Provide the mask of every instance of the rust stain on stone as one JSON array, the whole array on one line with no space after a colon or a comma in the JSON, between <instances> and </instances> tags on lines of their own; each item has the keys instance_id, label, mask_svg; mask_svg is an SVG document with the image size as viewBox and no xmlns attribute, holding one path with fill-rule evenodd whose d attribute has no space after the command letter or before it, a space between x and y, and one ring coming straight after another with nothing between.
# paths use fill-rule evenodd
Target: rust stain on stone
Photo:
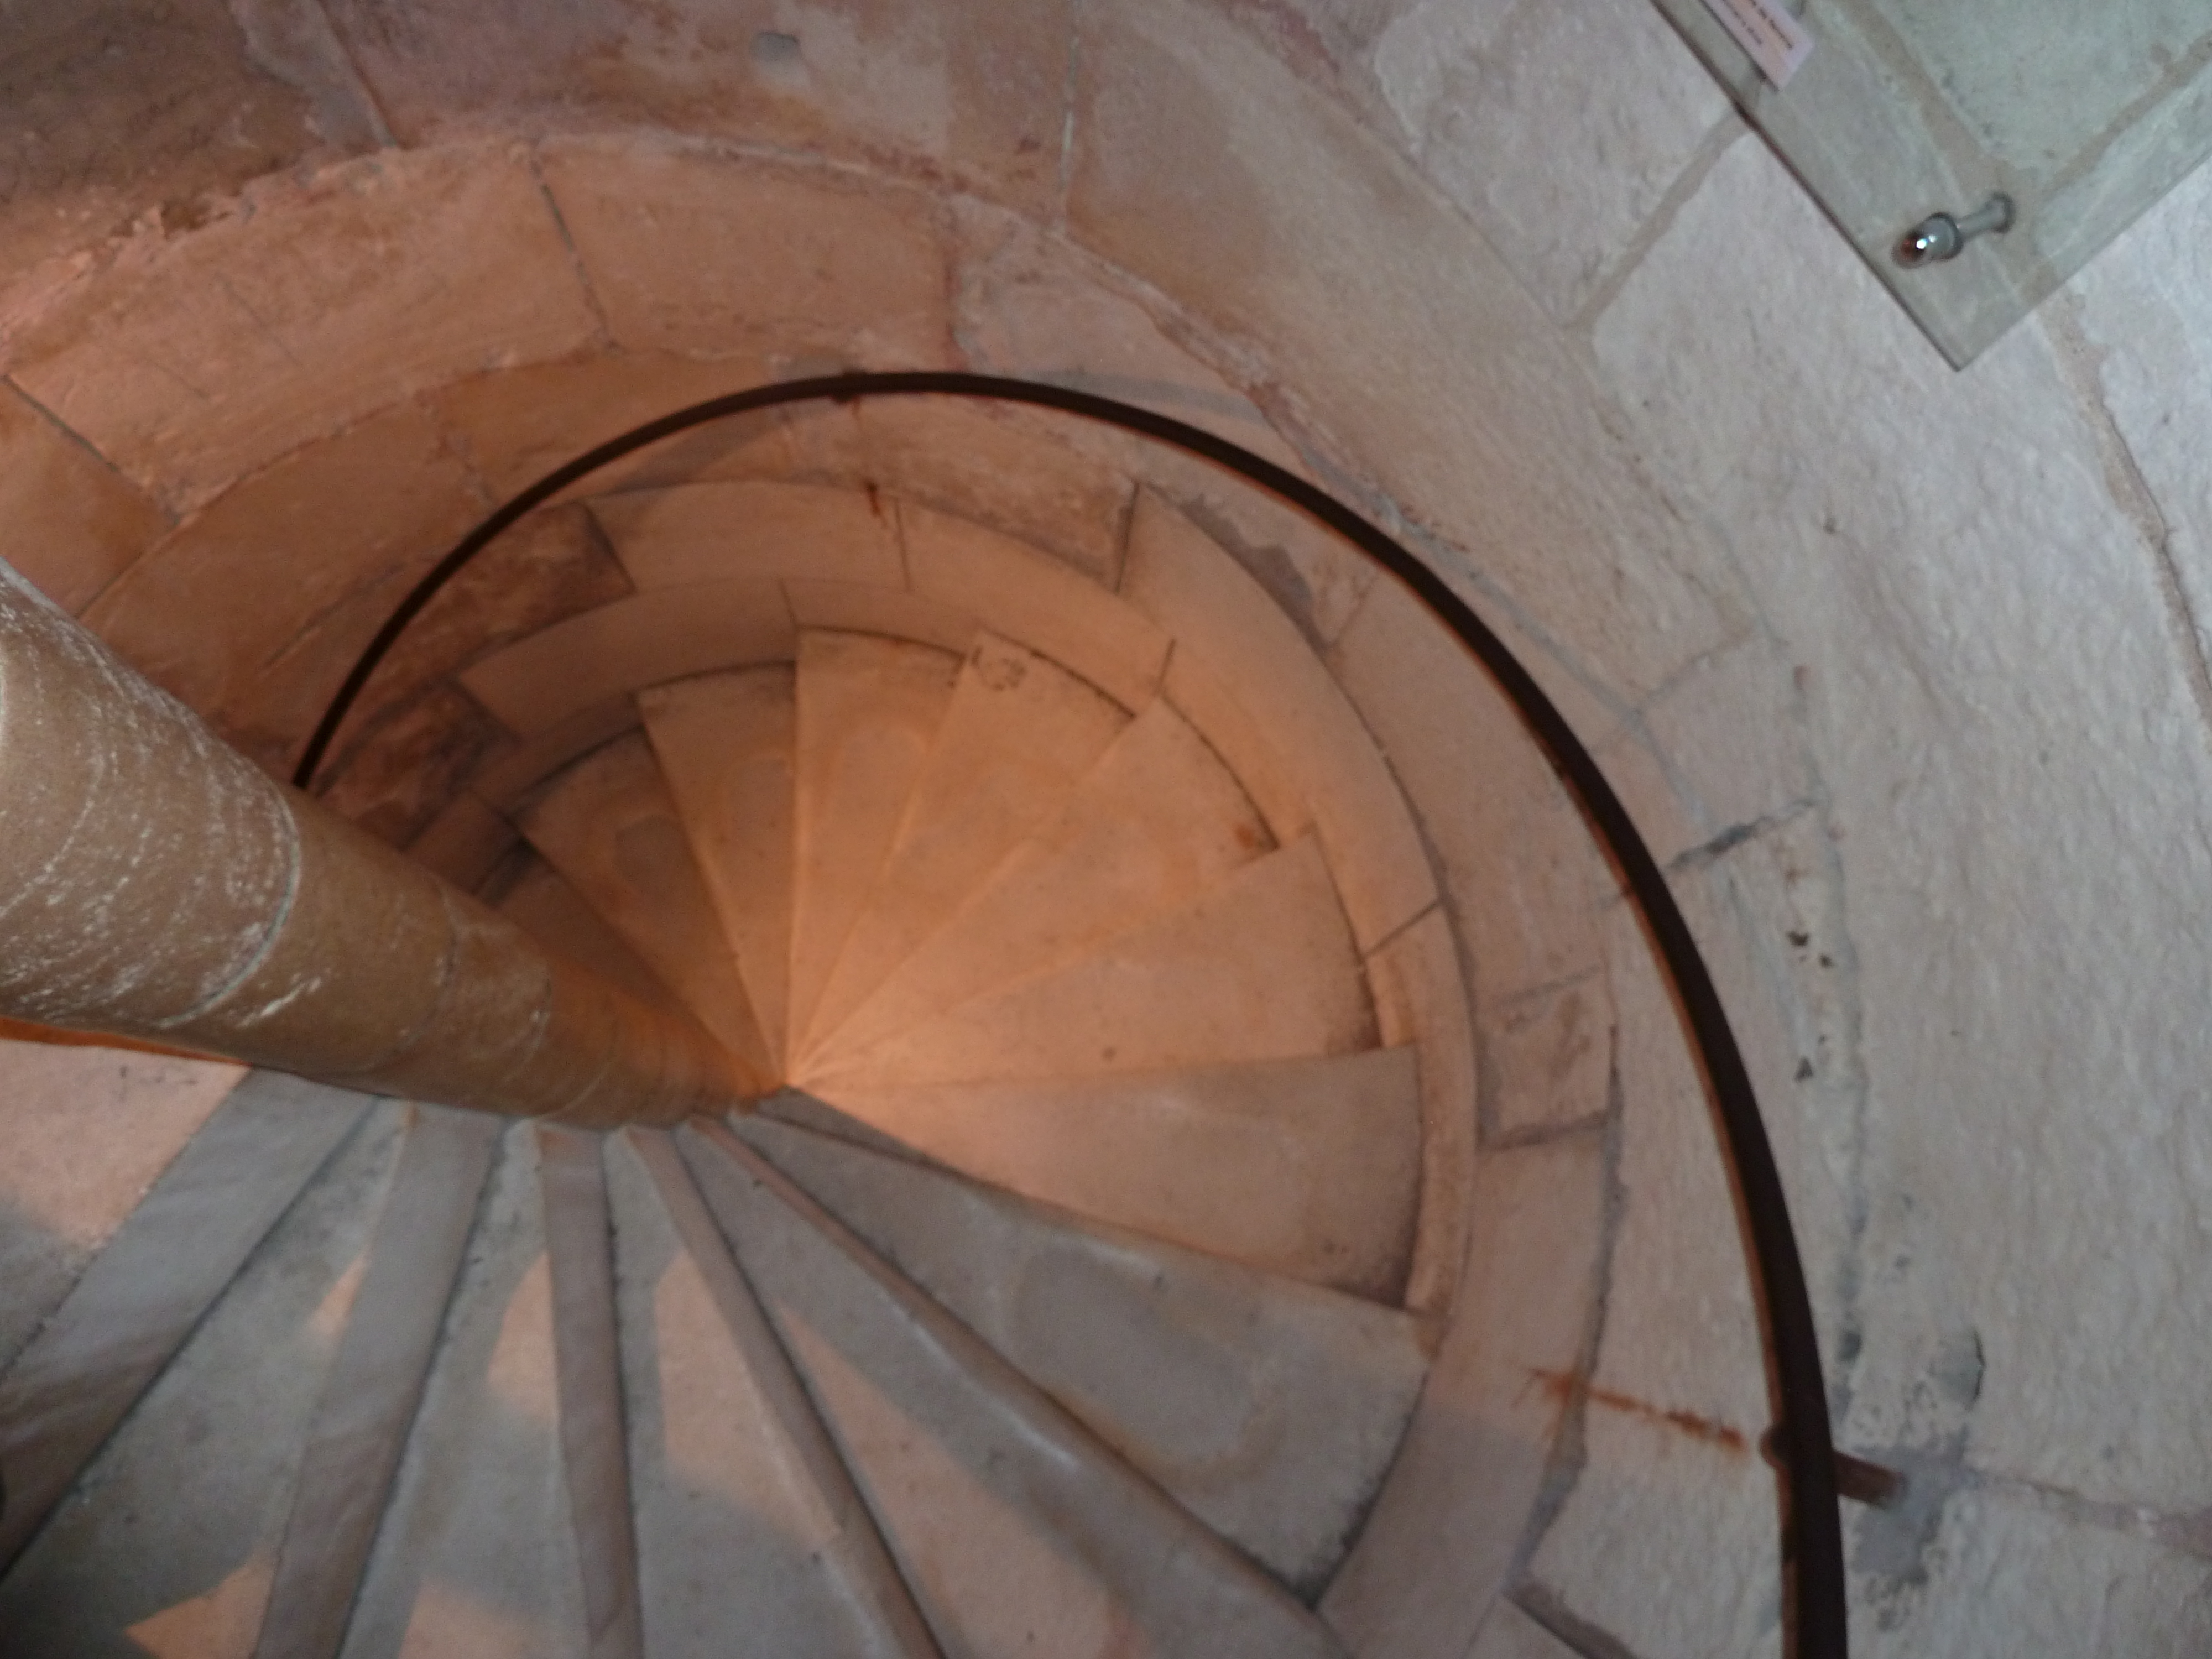
<instances>
[{"instance_id":1,"label":"rust stain on stone","mask_svg":"<svg viewBox=\"0 0 2212 1659\"><path fill-rule=\"evenodd\" d=\"M1586 1396L1592 1403L1673 1429L1700 1441L1740 1454L1748 1452L1747 1437L1732 1425L1685 1410L1662 1408L1618 1392L1591 1386ZM1563 1406L1581 1379L1577 1372L1537 1370L1529 1373L1549 1397Z\"/></svg>"}]
</instances>

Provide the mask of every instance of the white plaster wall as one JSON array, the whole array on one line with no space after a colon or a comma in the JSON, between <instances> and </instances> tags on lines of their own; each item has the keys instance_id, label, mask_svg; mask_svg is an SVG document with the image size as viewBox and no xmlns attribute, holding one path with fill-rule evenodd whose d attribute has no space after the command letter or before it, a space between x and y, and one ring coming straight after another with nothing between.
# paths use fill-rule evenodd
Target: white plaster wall
<instances>
[{"instance_id":1,"label":"white plaster wall","mask_svg":"<svg viewBox=\"0 0 2212 1659\"><path fill-rule=\"evenodd\" d=\"M2206 1069L2208 700L2204 665L2212 297L2204 267L2212 179L2202 171L1966 373L1948 371L1760 141L1698 89L1702 74L1647 7L1422 3L1371 9L1338 65L1334 93L1460 205L1553 320L1602 422L1728 569L1745 634L1634 702L1608 755L1663 855L1703 844L1675 866L1752 1046L1815 1279L1841 1442L1911 1471L1916 1496L1901 1514L1853 1513L1855 1630L1861 1652L2195 1653L2212 1638L2212 1422L2201 1390L2212 1327L2195 1281L2212 1257ZM1735 1651L1725 1597L1698 1629L1601 1603L1548 1545L1528 1586L1644 1651Z\"/></svg>"}]
</instances>

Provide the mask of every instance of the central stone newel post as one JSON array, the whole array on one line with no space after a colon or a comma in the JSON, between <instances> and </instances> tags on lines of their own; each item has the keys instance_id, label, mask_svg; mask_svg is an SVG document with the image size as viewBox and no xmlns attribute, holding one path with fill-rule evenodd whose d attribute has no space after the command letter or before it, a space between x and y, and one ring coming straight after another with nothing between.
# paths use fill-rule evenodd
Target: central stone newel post
<instances>
[{"instance_id":1,"label":"central stone newel post","mask_svg":"<svg viewBox=\"0 0 2212 1659\"><path fill-rule=\"evenodd\" d=\"M268 778L0 563L0 1012L17 1018L197 1048L325 1080L481 1109L589 1123L672 1123L768 1090L698 1024L650 1007L599 976L544 950L512 924L313 800Z\"/></svg>"}]
</instances>

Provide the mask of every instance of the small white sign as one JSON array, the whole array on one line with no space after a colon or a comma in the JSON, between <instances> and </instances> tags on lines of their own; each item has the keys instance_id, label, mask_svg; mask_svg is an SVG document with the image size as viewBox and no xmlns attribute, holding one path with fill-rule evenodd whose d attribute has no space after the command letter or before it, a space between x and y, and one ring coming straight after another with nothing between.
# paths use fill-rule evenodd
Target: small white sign
<instances>
[{"instance_id":1,"label":"small white sign","mask_svg":"<svg viewBox=\"0 0 2212 1659\"><path fill-rule=\"evenodd\" d=\"M1778 88L1784 86L1809 54L1814 42L1802 21L1777 0L1705 0L1705 5L1756 64L1766 79Z\"/></svg>"}]
</instances>

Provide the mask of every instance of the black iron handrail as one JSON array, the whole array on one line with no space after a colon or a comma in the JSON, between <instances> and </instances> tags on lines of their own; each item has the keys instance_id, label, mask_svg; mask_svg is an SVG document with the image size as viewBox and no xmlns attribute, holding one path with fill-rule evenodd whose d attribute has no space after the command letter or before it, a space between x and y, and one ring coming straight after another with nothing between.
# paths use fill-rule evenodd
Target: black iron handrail
<instances>
[{"instance_id":1,"label":"black iron handrail","mask_svg":"<svg viewBox=\"0 0 2212 1659\"><path fill-rule=\"evenodd\" d=\"M1832 1441L1815 1324L1784 1191L1752 1084L1715 985L1659 866L1595 761L1547 695L1487 624L1419 557L1347 507L1287 470L1208 431L1150 410L1065 386L965 372L854 374L775 384L698 403L633 428L559 467L495 511L420 580L362 652L303 750L293 781L308 788L333 738L378 666L416 617L483 549L526 514L599 469L659 441L713 421L804 402L891 396L959 396L1046 408L1135 433L1214 463L1304 510L1389 570L1449 627L1484 665L1510 698L1613 860L1640 912L1706 1077L1741 1201L1766 1338L1778 1419L1770 1437L1784 1476L1784 1601L1795 1659L1845 1659L1845 1582Z\"/></svg>"}]
</instances>

